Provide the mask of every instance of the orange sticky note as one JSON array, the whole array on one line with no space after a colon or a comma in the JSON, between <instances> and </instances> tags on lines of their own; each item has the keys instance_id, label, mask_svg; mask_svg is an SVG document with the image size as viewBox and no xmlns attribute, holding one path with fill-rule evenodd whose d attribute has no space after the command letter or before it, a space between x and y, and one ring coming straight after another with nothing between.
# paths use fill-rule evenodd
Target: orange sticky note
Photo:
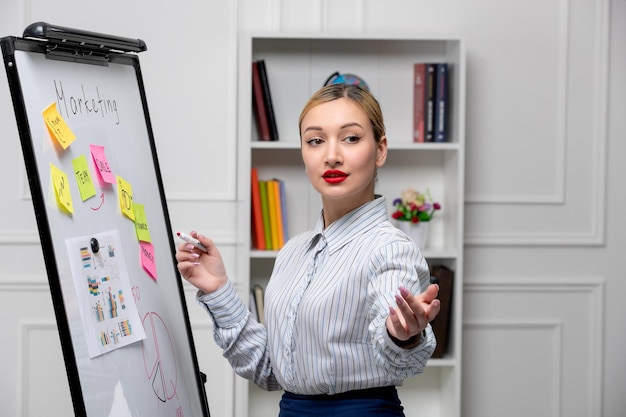
<instances>
[{"instance_id":1,"label":"orange sticky note","mask_svg":"<svg viewBox=\"0 0 626 417\"><path fill-rule=\"evenodd\" d=\"M55 194L57 203L63 210L69 213L73 213L73 206L70 188L68 178L66 174L61 170L52 164L50 164L51 174Z\"/></svg>"},{"instance_id":2,"label":"orange sticky note","mask_svg":"<svg viewBox=\"0 0 626 417\"><path fill-rule=\"evenodd\" d=\"M52 102L42 113L46 125L51 136L65 149L75 140L75 136L58 111L56 107L56 102Z\"/></svg>"},{"instance_id":3,"label":"orange sticky note","mask_svg":"<svg viewBox=\"0 0 626 417\"><path fill-rule=\"evenodd\" d=\"M92 182L86 157L83 155L81 155L72 160L72 161L76 182L77 182L82 201L85 201L91 197L95 196L96 192L93 182Z\"/></svg>"},{"instance_id":4,"label":"orange sticky note","mask_svg":"<svg viewBox=\"0 0 626 417\"><path fill-rule=\"evenodd\" d=\"M157 278L157 274L156 263L155 259L154 248L152 244L148 242L140 242L140 253L142 267L156 282Z\"/></svg>"},{"instance_id":5,"label":"orange sticky note","mask_svg":"<svg viewBox=\"0 0 626 417\"><path fill-rule=\"evenodd\" d=\"M137 236L140 241L151 242L151 238L145 213L145 209L143 204L133 203L133 208L135 220L135 227Z\"/></svg>"},{"instance_id":6,"label":"orange sticky note","mask_svg":"<svg viewBox=\"0 0 626 417\"><path fill-rule=\"evenodd\" d=\"M115 184L116 180L114 175L111 169L106 156L104 147L96 145L90 144L90 152L92 156L94 164L101 180L106 183Z\"/></svg>"},{"instance_id":7,"label":"orange sticky note","mask_svg":"<svg viewBox=\"0 0 626 417\"><path fill-rule=\"evenodd\" d=\"M133 208L132 193L132 188L131 184L126 181L121 177L117 175L118 194L120 205L121 210L123 214L133 221L135 221L135 217Z\"/></svg>"}]
</instances>

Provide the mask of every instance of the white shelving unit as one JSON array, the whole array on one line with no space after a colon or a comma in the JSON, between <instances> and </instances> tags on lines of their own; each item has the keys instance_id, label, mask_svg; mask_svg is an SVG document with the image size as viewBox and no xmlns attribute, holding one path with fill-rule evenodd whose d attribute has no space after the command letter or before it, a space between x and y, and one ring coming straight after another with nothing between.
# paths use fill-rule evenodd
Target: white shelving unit
<instances>
[{"instance_id":1,"label":"white shelving unit","mask_svg":"<svg viewBox=\"0 0 626 417\"><path fill-rule=\"evenodd\" d=\"M464 164L465 64L464 42L460 38L449 39L422 37L386 37L363 35L287 35L274 33L243 35L239 49L238 114L238 163L239 239L237 283L239 294L247 299L250 287L256 283L267 284L276 252L251 250L250 168L257 167L260 179L280 178L286 183L289 236L311 229L321 209L320 197L310 186L301 161L297 121L301 109L307 100L333 72L352 73L364 78L382 106L390 151L386 164L378 173L377 193L385 195L389 204L406 188L411 187L423 191L428 189L443 208L432 220L429 243L423 251L430 265L444 264L455 270L451 332L448 351L443 359L431 359L424 374L409 380L399 389L407 417L422 415L446 417L460 416L462 277L463 269ZM445 143L413 143L413 63L443 61L450 63L449 141ZM258 142L252 107L251 62L257 59L265 59L279 135L278 142ZM277 413L280 394L262 392L252 384L238 378L235 389L235 408L237 417L275 417Z\"/></svg>"}]
</instances>

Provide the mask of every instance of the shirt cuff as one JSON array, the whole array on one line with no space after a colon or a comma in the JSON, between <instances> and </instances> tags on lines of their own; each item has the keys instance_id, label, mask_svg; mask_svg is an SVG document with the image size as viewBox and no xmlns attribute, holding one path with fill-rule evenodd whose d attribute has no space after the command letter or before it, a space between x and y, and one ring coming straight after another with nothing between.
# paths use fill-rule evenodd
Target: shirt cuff
<instances>
[{"instance_id":1,"label":"shirt cuff","mask_svg":"<svg viewBox=\"0 0 626 417\"><path fill-rule=\"evenodd\" d=\"M385 344L391 348L394 352L406 355L416 351L427 347L429 343L428 332L424 329L418 336L420 339L419 343L411 347L407 348L400 346L394 341L389 333L385 327L385 331L383 332L383 336Z\"/></svg>"},{"instance_id":2,"label":"shirt cuff","mask_svg":"<svg viewBox=\"0 0 626 417\"><path fill-rule=\"evenodd\" d=\"M216 327L225 328L232 327L246 318L249 313L247 308L238 295L231 281L227 281L221 288L211 293L205 293L199 290L196 297L196 302L209 313L213 320Z\"/></svg>"}]
</instances>

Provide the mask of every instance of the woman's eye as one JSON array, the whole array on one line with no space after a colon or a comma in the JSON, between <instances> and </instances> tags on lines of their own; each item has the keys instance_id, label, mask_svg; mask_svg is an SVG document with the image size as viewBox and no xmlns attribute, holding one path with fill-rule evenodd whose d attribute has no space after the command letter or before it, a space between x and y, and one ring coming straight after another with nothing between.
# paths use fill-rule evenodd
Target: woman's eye
<instances>
[{"instance_id":1,"label":"woman's eye","mask_svg":"<svg viewBox=\"0 0 626 417\"><path fill-rule=\"evenodd\" d=\"M351 136L348 136L343 140L349 143L355 143L359 141L360 137L355 135Z\"/></svg>"},{"instance_id":2,"label":"woman's eye","mask_svg":"<svg viewBox=\"0 0 626 417\"><path fill-rule=\"evenodd\" d=\"M306 143L310 145L318 145L323 141L319 138L312 138L308 140L307 141Z\"/></svg>"}]
</instances>

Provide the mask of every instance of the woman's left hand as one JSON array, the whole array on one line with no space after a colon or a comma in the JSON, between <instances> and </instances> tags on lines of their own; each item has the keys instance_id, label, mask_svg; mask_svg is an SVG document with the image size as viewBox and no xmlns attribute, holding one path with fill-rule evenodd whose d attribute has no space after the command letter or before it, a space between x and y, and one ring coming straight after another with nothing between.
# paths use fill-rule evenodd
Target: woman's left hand
<instances>
[{"instance_id":1,"label":"woman's left hand","mask_svg":"<svg viewBox=\"0 0 626 417\"><path fill-rule=\"evenodd\" d=\"M438 294L439 288L437 284L430 284L423 293L415 295L411 294L406 288L400 286L399 293L395 297L398 308L390 307L390 314L386 322L387 331L395 340L399 341L401 346L404 346L402 342L410 343L414 339L419 340L419 335L437 315L440 309L440 301L436 298Z\"/></svg>"}]
</instances>

